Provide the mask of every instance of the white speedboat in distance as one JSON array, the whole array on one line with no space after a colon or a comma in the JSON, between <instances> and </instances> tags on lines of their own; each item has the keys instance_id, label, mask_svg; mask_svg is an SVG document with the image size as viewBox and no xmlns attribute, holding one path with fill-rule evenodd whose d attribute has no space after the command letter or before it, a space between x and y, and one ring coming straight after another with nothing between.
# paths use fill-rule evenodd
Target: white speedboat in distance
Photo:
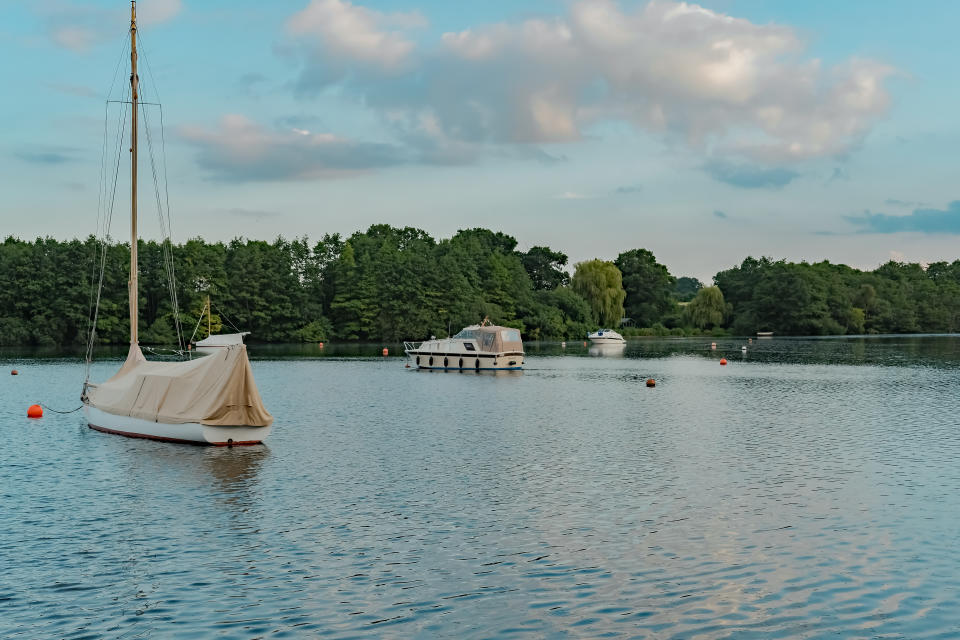
<instances>
[{"instance_id":1,"label":"white speedboat in distance","mask_svg":"<svg viewBox=\"0 0 960 640\"><path fill-rule=\"evenodd\" d=\"M594 333L588 334L588 338L594 345L612 344L624 345L626 342L622 335L617 332L610 329L601 329Z\"/></svg>"},{"instance_id":2,"label":"white speedboat in distance","mask_svg":"<svg viewBox=\"0 0 960 640\"><path fill-rule=\"evenodd\" d=\"M452 337L443 339L433 339L422 342L405 342L404 346L411 365L419 369L494 371L507 370L521 370L524 363L524 351L519 329L488 324L485 319L481 324L468 326Z\"/></svg>"}]
</instances>

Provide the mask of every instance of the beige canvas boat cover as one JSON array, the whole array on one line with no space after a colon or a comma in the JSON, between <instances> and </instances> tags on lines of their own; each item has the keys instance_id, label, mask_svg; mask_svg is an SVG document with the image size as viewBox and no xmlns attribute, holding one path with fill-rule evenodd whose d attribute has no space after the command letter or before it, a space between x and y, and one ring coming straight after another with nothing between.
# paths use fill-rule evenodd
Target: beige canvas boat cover
<instances>
[{"instance_id":1,"label":"beige canvas boat cover","mask_svg":"<svg viewBox=\"0 0 960 640\"><path fill-rule=\"evenodd\" d=\"M475 339L478 347L481 351L497 353L512 352L524 353L520 330L496 325L472 325L464 329L453 337L460 338Z\"/></svg>"},{"instance_id":2,"label":"beige canvas boat cover","mask_svg":"<svg viewBox=\"0 0 960 640\"><path fill-rule=\"evenodd\" d=\"M184 362L147 362L137 344L132 344L127 359L119 371L111 379L97 385L89 385L87 393L89 403L100 410L116 415L122 415L169 424L196 423L221 426L270 426L273 416L265 409L254 380L244 344L232 345L217 350L215 354Z\"/></svg>"}]
</instances>

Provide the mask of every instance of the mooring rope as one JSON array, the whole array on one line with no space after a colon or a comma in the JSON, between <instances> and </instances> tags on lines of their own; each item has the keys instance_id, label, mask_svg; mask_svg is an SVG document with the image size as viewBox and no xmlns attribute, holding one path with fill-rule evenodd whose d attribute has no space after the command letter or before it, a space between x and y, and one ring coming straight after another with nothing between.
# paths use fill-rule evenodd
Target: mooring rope
<instances>
[{"instance_id":1,"label":"mooring rope","mask_svg":"<svg viewBox=\"0 0 960 640\"><path fill-rule=\"evenodd\" d=\"M61 411L50 407L43 403L37 403L43 408L54 413L63 414L69 414L77 411L83 408L84 405L81 404L80 406L74 409L67 411Z\"/></svg>"}]
</instances>

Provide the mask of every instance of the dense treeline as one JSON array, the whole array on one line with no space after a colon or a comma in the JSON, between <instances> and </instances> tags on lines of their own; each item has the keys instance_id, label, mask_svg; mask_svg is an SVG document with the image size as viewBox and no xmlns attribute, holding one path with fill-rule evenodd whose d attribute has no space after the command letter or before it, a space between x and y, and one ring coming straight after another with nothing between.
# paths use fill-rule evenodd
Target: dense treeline
<instances>
[{"instance_id":1,"label":"dense treeline","mask_svg":"<svg viewBox=\"0 0 960 640\"><path fill-rule=\"evenodd\" d=\"M519 252L514 237L484 229L461 230L454 237L437 241L420 229L375 225L348 238L329 234L313 245L303 238L270 242L238 239L223 244L194 239L172 247L181 321L187 338L200 321L208 294L213 301L213 331L232 326L252 332L251 339L269 342L336 340L398 341L446 334L488 316L493 322L521 329L525 339L581 337L599 326L623 323L637 332L681 335L689 332L811 334L960 331L960 261L923 266L890 262L869 273L826 262L813 264L747 258L740 266L718 273L708 288L692 277L676 278L646 249L624 251L612 262L597 260L577 264L571 277L565 254L540 245ZM100 244L93 238L63 242L48 238L27 242L8 237L0 246L0 344L68 345L85 343L96 293L91 284L99 275ZM145 344L177 342L161 243L140 241L140 338ZM105 269L96 331L99 342L121 344L128 340L127 302L128 244L108 244L103 255ZM196 337L206 336L206 321L202 322Z\"/></svg>"}]
</instances>

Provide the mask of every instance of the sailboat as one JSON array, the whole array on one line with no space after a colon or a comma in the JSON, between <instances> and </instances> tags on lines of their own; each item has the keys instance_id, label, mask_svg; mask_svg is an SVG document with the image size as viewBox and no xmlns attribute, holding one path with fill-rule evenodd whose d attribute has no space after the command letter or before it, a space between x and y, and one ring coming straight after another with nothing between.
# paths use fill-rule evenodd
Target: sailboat
<instances>
[{"instance_id":1,"label":"sailboat","mask_svg":"<svg viewBox=\"0 0 960 640\"><path fill-rule=\"evenodd\" d=\"M187 443L231 446L261 443L270 433L273 418L263 405L243 343L228 345L213 355L182 362L146 361L138 342L137 181L137 127L139 84L137 72L137 47L136 1L132 0L130 29L131 47L131 237L128 294L130 325L130 343L127 358L117 373L103 383L91 383L88 376L83 388L82 399L88 425L98 431L132 437ZM94 318L88 355L89 364L96 327Z\"/></svg>"}]
</instances>

